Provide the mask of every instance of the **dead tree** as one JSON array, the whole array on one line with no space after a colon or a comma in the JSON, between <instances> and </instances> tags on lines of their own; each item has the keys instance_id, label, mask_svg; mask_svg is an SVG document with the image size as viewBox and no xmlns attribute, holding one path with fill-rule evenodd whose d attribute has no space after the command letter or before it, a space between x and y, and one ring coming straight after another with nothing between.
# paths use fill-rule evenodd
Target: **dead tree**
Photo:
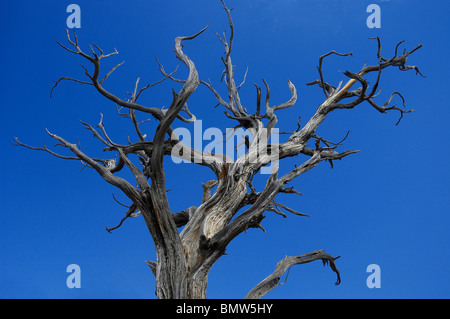
<instances>
[{"instance_id":1,"label":"dead tree","mask_svg":"<svg viewBox=\"0 0 450 319\"><path fill-rule=\"evenodd\" d=\"M142 215L154 242L157 260L147 262L156 277L156 293L158 298L205 298L209 270L225 252L229 243L237 236L250 228L263 228L261 224L267 210L283 215L283 210L298 215L305 215L274 200L278 193L301 194L288 185L291 181L315 167L322 161L332 163L358 151L354 150L336 151L343 142L333 143L315 133L319 126L331 112L340 109L351 109L366 101L379 112L399 111L399 122L405 113L413 111L404 108L405 100L400 93L394 92L383 105L375 101L382 71L389 67L399 67L400 71L413 70L422 75L416 66L406 65L407 58L422 45L398 55L398 48L403 41L396 46L394 56L388 59L381 56L381 42L377 37L377 64L362 67L358 72L347 71L343 73L348 79L335 86L326 82L323 72L323 62L328 55L351 56L351 52L345 54L331 51L319 57L318 79L306 85L317 85L323 91L324 99L312 117L301 127L291 133L285 141L276 145L268 142L268 137L277 124L277 114L279 110L291 108L297 101L297 89L291 81L286 81L292 96L287 102L274 105L270 98L269 84L263 79L266 98L262 101L262 89L256 84L256 100L254 112L250 112L249 102L242 101L239 94L240 85L236 85L232 60L234 28L230 9L222 2L228 18L230 30L229 37L217 35L225 50L225 55L222 59L225 69L223 74L228 95L223 97L211 84L200 79L195 64L183 51L183 45L199 36L206 28L191 36L176 37L174 45L176 57L190 70L187 79L176 78L173 72L168 74L158 61L162 77L160 81L140 88L138 78L128 99L123 99L104 88L103 84L122 63L101 75L101 60L117 55L117 51L107 54L95 44L90 45L90 52L83 51L79 44L76 34L67 32L67 45L57 42L62 48L86 61L91 68L82 65L86 76L85 80L67 77L59 78L52 90L62 81L72 81L91 86L108 100L128 111L126 115L131 121L136 133L135 141L128 140L127 144L119 144L110 138L101 119L97 127L81 122L104 146L104 151L112 155L107 158L93 158L81 151L77 145L47 130L48 135L61 146L71 150L72 156L58 154L46 147L32 147L15 139L17 144L31 149L45 151L60 158L79 161L84 165L94 169L104 180L120 189L131 200L124 217L118 226L106 230L111 231L121 225L127 218ZM236 121L236 127L248 130L252 137L246 139L246 153L232 162L224 154L213 154L192 148L182 143L175 134L174 127L178 121L193 123L196 118L187 105L187 101L200 84L206 86L224 109L227 117ZM166 180L163 159L168 156L175 156L210 169L217 179L204 184L204 195L201 206L191 206L180 212L172 212L166 194ZM333 257L321 250L283 259L277 265L275 271L249 292L245 298L260 298L279 284L280 277L293 265L321 260L337 274L336 284L340 284L340 276ZM142 105L137 101L143 92L164 80L171 80L183 85L177 93L174 89L170 108L164 109ZM278 165L275 165L262 190L258 191L252 183L253 176L269 163L302 154L306 160L282 176L278 176ZM150 139L141 129L141 123L137 119L136 112L156 118L159 122L154 134ZM137 180L130 182L115 174L127 167ZM395 95L403 101L403 108L390 104ZM370 88L366 76L372 72L377 78Z\"/></svg>"}]
</instances>

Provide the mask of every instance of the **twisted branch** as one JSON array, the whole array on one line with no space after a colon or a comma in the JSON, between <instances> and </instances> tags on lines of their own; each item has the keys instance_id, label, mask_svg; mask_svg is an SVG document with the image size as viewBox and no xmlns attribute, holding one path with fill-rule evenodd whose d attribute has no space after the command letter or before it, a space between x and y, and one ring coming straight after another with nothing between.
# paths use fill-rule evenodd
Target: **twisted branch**
<instances>
[{"instance_id":1,"label":"twisted branch","mask_svg":"<svg viewBox=\"0 0 450 319\"><path fill-rule=\"evenodd\" d=\"M268 276L251 290L243 299L259 299L275 288L280 284L279 282L282 275L293 266L296 265L308 263L317 260L322 260L324 266L329 263L331 269L335 272L337 276L337 280L335 285L339 285L341 281L340 273L336 266L335 261L341 256L334 257L324 252L324 250L319 250L298 256L285 257L284 259L277 263L276 267L273 273Z\"/></svg>"}]
</instances>

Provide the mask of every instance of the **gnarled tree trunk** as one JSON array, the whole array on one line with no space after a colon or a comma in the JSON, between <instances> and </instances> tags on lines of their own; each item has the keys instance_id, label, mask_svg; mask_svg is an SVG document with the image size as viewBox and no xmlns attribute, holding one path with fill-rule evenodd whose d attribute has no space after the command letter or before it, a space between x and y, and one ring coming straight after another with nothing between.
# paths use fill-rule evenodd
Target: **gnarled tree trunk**
<instances>
[{"instance_id":1,"label":"gnarled tree trunk","mask_svg":"<svg viewBox=\"0 0 450 319\"><path fill-rule=\"evenodd\" d=\"M315 134L316 130L331 112L338 109L351 109L366 101L382 114L393 109L400 112L400 120L409 110L389 105L395 95L402 97L397 91L381 106L374 100L383 69L393 66L402 71L413 69L420 74L416 66L406 65L407 57L422 46L421 45L398 56L396 46L394 58L388 59L381 57L381 44L378 38L377 64L364 67L355 73L346 70L347 83L334 86L325 82L322 70L323 59L332 54L346 57L352 53L343 54L332 51L319 57L319 79L307 84L318 85L324 93L324 99L312 117L281 143L272 143L270 137L278 121L276 114L278 110L290 108L297 102L297 91L292 81L287 82L292 97L282 104L272 105L269 84L263 79L266 94L263 106L261 100L261 88L256 85L256 101L253 113L248 111L239 95L239 87L235 82L231 57L234 34L234 27L230 11L222 0L228 19L231 32L229 38L219 37L225 49L225 55L222 59L225 67L224 73L228 97L224 99L210 83L201 80L194 63L183 51L183 42L194 39L202 33L206 28L194 35L175 38L175 56L189 69L189 76L184 80L174 78L174 72L168 73L159 65L163 78L156 83L147 85L139 89L139 77L129 99L125 100L106 90L101 84L122 64L118 64L100 78L100 60L116 55L117 51L106 55L98 46L91 47L91 54L86 53L80 48L76 34L72 38L67 31L68 47L60 44L65 50L80 56L93 65L92 73L85 69L86 80L64 77L59 79L55 85L64 80L73 81L91 86L107 99L127 110L136 132L135 142L120 144L111 140L101 120L96 128L86 123L81 122L105 146L103 150L114 155L106 159L90 157L82 152L78 146L53 133L47 133L61 145L69 149L75 156L60 155L44 147L32 147L15 140L20 145L33 149L45 151L62 158L81 161L84 165L95 169L104 180L122 190L131 202L124 217L118 226L106 230L111 231L120 226L125 219L142 215L155 244L157 260L147 262L156 277L156 293L158 298L205 298L209 271L214 264L225 252L228 245L236 236L250 228L263 228L261 223L267 210L283 215L283 210L300 216L304 214L275 201L276 195L280 193L301 194L291 187L287 187L289 182L318 165L323 160L332 163L358 151L335 151L343 142L333 143ZM182 143L175 134L173 126L176 120L191 124L197 119L185 104L200 84L206 86L214 95L228 118L236 121L236 128L246 129L251 137L245 139L246 153L234 161L223 154L213 154L194 149ZM201 206L192 206L181 212L172 212L166 194L166 180L163 160L165 156L177 157L210 168L215 175L215 179L204 184L204 194ZM320 259L325 263L330 263L331 269L338 275L337 285L340 281L339 272L335 264L335 258L321 250L284 259L278 263L275 271L248 293L246 298L260 298L277 286L280 277L290 266ZM167 110L142 105L137 102L141 93L165 79L183 84L178 92L173 91L173 99ZM136 118L137 111L157 119L159 124L152 139L143 134ZM284 158L300 155L306 156L306 160L282 176L278 176L278 167ZM264 165L276 163L264 186L258 191L251 181ZM137 180L130 182L115 174L127 167ZM377 74L377 79L370 91L364 76L373 72ZM137 155L138 163L133 162L130 158L132 154ZM306 146L312 140L314 148ZM356 83L360 87L351 90Z\"/></svg>"}]
</instances>

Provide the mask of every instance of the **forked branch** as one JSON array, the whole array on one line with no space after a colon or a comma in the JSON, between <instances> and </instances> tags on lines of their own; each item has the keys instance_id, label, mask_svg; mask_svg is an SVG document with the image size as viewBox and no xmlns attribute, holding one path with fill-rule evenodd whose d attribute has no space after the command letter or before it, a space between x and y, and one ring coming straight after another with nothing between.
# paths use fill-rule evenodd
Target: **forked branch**
<instances>
[{"instance_id":1,"label":"forked branch","mask_svg":"<svg viewBox=\"0 0 450 319\"><path fill-rule=\"evenodd\" d=\"M384 113L393 110L400 112L400 120L404 114L414 110L406 110L404 97L399 92L393 92L384 104L378 104L375 100L383 69L391 66L398 67L400 71L415 70L417 74L424 76L415 65L406 65L407 57L421 47L398 54L399 48L403 41L396 45L394 57L388 59L381 56L381 41L377 38L377 64L363 67L359 72L344 71L348 81L333 85L326 82L323 69L324 60L332 55L344 57L354 54L331 51L319 57L319 79L307 84L318 85L323 91L325 98L311 118L301 128L299 119L296 130L290 134L287 142L276 144L267 142L277 122L276 111L293 107L298 99L297 89L291 81L287 82L291 93L289 99L282 104L271 105L269 84L263 79L266 91L265 102L261 111L261 88L256 85L256 105L254 113L249 113L245 107L239 92L247 77L248 67L240 84L236 85L233 63L231 57L235 32L230 8L221 0L227 15L230 31L229 35L218 36L225 49L225 54L222 59L225 69L222 74L229 95L224 99L210 82L200 80L195 64L183 51L183 42L195 38L207 28L191 36L175 38L175 56L187 67L189 74L186 80L174 77L175 71L168 73L157 59L163 78L154 83L140 87L138 77L127 99L120 98L104 88L103 84L124 62L118 63L105 73L101 72L101 60L118 54L117 49L107 55L96 44L91 44L89 54L82 51L75 31L72 38L66 29L68 45L58 44L70 53L78 55L92 64L91 70L82 65L86 79L82 80L70 77L62 77L56 81L51 93L61 81L69 81L92 86L102 95L115 104L120 115L131 119L138 141L133 143L128 137L128 144L118 144L108 135L102 117L97 127L81 122L104 146L103 151L113 151L116 157L107 159L92 158L81 151L81 147L49 132L50 137L57 141L57 145L68 148L76 156L64 156L45 147L31 147L16 140L17 145L47 152L62 159L77 160L97 171L105 181L121 189L132 202L118 225L107 229L111 231L120 227L125 220L141 212L155 243L158 262L147 262L156 277L158 298L206 297L206 285L209 269L225 251L229 243L240 234L250 228L263 228L261 224L267 210L286 216L282 210L301 216L307 215L274 200L278 192L302 195L292 187L286 187L291 181L325 161L332 163L357 152L353 150L337 151L337 147L347 138L348 134L339 142L331 142L315 132L330 112L339 109L351 109L366 101L379 112ZM244 139L246 153L233 162L224 154L205 154L200 150L193 149L179 140L172 126L176 119L190 124L196 120L194 113L188 106L188 100L201 82L215 95L218 104L226 107L225 116L239 122L233 129L244 128L251 132ZM201 206L192 206L180 212L171 213L166 191L166 177L164 169L164 157L170 155L211 168L217 178L202 185L204 190ZM280 284L280 278L291 266L321 260L330 266L337 276L336 284L340 284L340 274L335 263L336 258L320 250L306 254L285 258L278 263L274 272L249 292L245 298L260 298ZM138 100L142 93L168 78L182 85L179 91L172 90L172 101L167 109L141 105ZM262 191L258 192L252 182L253 176L271 162L277 162ZM153 138L147 135L138 119L136 110L152 115L158 122ZM288 157L305 159L279 178L278 173L278 161ZM129 182L114 174L126 166L136 179L133 187ZM401 97L403 108L390 104L394 97ZM366 75L375 71L376 78L373 84L367 80ZM130 161L132 155L137 156L142 167ZM176 227L186 226L180 233ZM215 192L211 195L211 189L216 186ZM120 113L123 108L127 108L126 112ZM351 90L355 84L360 87Z\"/></svg>"},{"instance_id":2,"label":"forked branch","mask_svg":"<svg viewBox=\"0 0 450 319\"><path fill-rule=\"evenodd\" d=\"M158 119L161 119L163 115L162 111L158 108L148 107L132 102L121 99L103 88L102 84L111 74L114 70L118 68L123 62L116 65L110 70L106 74L104 77L99 80L101 64L100 63L101 59L110 57L119 54L117 50L108 54L104 54L102 49L93 43L91 46L91 55L84 52L79 45L77 36L74 29L73 36L74 40L71 39L69 31L66 29L67 40L73 48L73 50L57 41L57 43L66 50L74 54L80 55L94 65L94 70L91 74L86 67L82 66L85 71L85 75L89 78L90 81L85 81L68 77L63 77L57 80L51 91L50 95L52 95L53 91L59 83L60 81L67 80L74 81L83 84L93 85L97 90L97 91L108 99L120 106L141 111L146 113L150 113ZM92 45L100 52L100 55L95 51Z\"/></svg>"}]
</instances>

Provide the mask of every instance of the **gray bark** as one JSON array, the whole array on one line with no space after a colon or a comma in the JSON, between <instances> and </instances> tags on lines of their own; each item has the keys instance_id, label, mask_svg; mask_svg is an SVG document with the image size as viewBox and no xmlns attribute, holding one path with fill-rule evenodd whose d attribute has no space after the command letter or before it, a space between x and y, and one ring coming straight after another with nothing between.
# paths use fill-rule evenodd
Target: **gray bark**
<instances>
[{"instance_id":1,"label":"gray bark","mask_svg":"<svg viewBox=\"0 0 450 319\"><path fill-rule=\"evenodd\" d=\"M277 286L283 283L279 283L280 277L294 265L302 264L311 262L317 260L322 260L323 264L325 265L329 263L332 270L336 273L337 277L336 285L340 284L340 273L335 264L335 260L340 257L333 257L322 250L318 250L304 255L296 256L286 257L278 263L273 273L267 277L257 285L246 295L244 299L259 299L275 288Z\"/></svg>"},{"instance_id":2,"label":"gray bark","mask_svg":"<svg viewBox=\"0 0 450 319\"><path fill-rule=\"evenodd\" d=\"M336 87L325 82L322 70L323 59L332 54L347 56L352 53L342 54L332 51L319 58L319 79L307 84L316 85L323 89L324 99L312 117L300 128L290 134L286 142L275 145L265 142L278 121L276 111L293 107L297 101L297 90L292 81L287 82L292 97L284 103L271 105L269 84L263 80L266 91L265 104L261 103L261 88L256 85L256 105L254 114L248 111L239 95L239 87L235 81L231 56L233 45L234 27L230 11L222 0L228 19L231 32L229 38L218 36L225 49L225 55L222 59L225 67L225 80L228 96L224 99L210 82L200 80L195 64L183 51L183 42L194 39L202 33L206 28L191 36L175 38L175 55L190 71L186 80L176 78L159 64L163 79L139 89L139 77L129 99L125 101L104 88L102 84L121 64L116 65L99 80L102 59L118 54L117 50L107 55L97 46L91 47L91 54L85 53L80 47L75 32L72 39L67 31L69 47L59 44L66 50L81 57L93 65L92 74L83 66L87 81L65 77L59 79L52 90L63 80L88 84L107 99L126 110L135 130L138 141L124 145L113 142L109 137L101 120L96 128L86 123L81 123L105 146L103 150L116 155L106 159L92 158L82 152L78 146L53 133L47 132L60 145L69 149L75 156L67 156L51 151L46 147L33 147L22 143L16 138L17 144L33 149L45 151L63 159L78 160L84 165L95 169L104 180L120 189L132 203L118 226L106 229L110 231L116 229L128 218L141 214L155 243L157 261L146 261L156 277L156 293L158 298L205 298L209 271L214 264L225 252L229 243L238 235L250 228L263 228L261 224L267 210L286 216L280 209L299 215L306 215L275 201L276 194L283 193L300 194L287 184L324 161L332 163L358 151L349 150L341 152L335 150L344 141L333 143L315 134L316 130L331 112L338 109L351 109L366 101L382 114L394 109L400 113L400 120L404 114L413 111L389 105L395 95L402 97L398 92L394 92L388 101L380 106L375 99L382 69L393 66L402 71L413 69L421 75L417 67L406 65L406 58L422 45L397 57L397 45L395 57L388 59L381 57L381 45L378 37L378 64L363 67L358 73L346 72L347 82ZM225 115L237 122L236 127L243 127L251 132L252 140L246 138L247 152L235 161L227 161L224 154L207 154L189 147L179 141L172 128L176 120L191 123L196 118L187 107L187 101L201 83L208 88L226 110ZM176 156L211 169L217 179L204 184L204 195L200 206L191 206L180 212L172 213L166 194L166 180L163 160L165 156ZM293 265L319 260L327 261L341 280L333 257L321 250L295 257L287 257L278 263L275 271L249 292L246 298L260 298L278 285L280 276ZM142 92L165 79L183 84L179 92L173 92L172 102L167 110L141 105L137 101ZM279 178L277 165L259 193L252 183L252 178L263 167L273 161L300 155L305 155L308 159ZM160 122L152 139L142 133L135 112L148 113ZM126 167L131 171L137 181L131 183L115 174ZM377 73L377 79L370 91L364 76L373 72ZM140 158L140 167L129 159L131 153ZM183 149L183 153L173 152L174 148ZM312 140L314 148L306 146ZM356 89L350 90L356 84L361 85ZM182 111L189 117L181 116Z\"/></svg>"}]
</instances>

